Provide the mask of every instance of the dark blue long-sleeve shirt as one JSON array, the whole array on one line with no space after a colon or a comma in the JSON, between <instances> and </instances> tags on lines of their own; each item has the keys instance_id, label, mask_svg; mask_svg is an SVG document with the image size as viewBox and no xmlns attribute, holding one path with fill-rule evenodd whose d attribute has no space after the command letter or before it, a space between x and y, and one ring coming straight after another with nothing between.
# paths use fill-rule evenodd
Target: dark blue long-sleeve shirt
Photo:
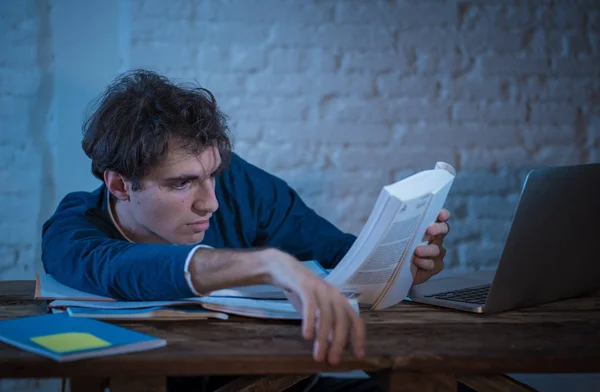
<instances>
[{"instance_id":1,"label":"dark blue long-sleeve shirt","mask_svg":"<svg viewBox=\"0 0 600 392\"><path fill-rule=\"evenodd\" d=\"M152 244L131 243L122 236L111 220L106 188L104 184L93 192L73 192L64 197L55 212L42 227L42 260L45 271L63 284L86 292L119 299L140 300L166 300L190 297L194 295L184 276L184 267L187 256L196 245ZM275 247L291 254L302 260L317 260L327 268L331 268L340 261L355 240L355 236L343 232L308 208L295 191L282 180L245 161L234 153L229 167L217 178L215 192L220 206L210 219L210 225L202 243L217 248Z\"/></svg>"}]
</instances>

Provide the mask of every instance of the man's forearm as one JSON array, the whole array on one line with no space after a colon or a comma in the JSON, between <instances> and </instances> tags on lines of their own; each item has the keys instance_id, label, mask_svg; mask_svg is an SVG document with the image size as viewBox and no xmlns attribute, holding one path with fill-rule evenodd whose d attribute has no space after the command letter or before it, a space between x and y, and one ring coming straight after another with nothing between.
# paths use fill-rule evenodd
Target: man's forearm
<instances>
[{"instance_id":1,"label":"man's forearm","mask_svg":"<svg viewBox=\"0 0 600 392\"><path fill-rule=\"evenodd\" d=\"M206 295L215 290L240 286L270 283L271 279L269 264L269 252L277 252L271 249L259 250L241 250L198 248L195 252L190 263L189 270L194 288L199 292Z\"/></svg>"}]
</instances>

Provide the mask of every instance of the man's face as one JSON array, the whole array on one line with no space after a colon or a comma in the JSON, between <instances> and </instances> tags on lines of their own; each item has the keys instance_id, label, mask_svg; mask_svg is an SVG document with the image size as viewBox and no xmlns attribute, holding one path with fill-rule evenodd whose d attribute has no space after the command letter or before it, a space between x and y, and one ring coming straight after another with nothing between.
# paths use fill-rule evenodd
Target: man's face
<instances>
[{"instance_id":1,"label":"man's face","mask_svg":"<svg viewBox=\"0 0 600 392\"><path fill-rule=\"evenodd\" d=\"M215 181L214 174L219 168L221 164L221 157L216 147L207 148L199 155L191 155L180 148L170 147L166 158L161 165L152 169L148 176L142 180L140 190L130 192L129 212L140 230L144 234L144 238L153 242L164 242L176 244L195 244L201 242L204 238L204 234L209 227L209 218L218 208L218 202L215 195Z\"/></svg>"}]
</instances>

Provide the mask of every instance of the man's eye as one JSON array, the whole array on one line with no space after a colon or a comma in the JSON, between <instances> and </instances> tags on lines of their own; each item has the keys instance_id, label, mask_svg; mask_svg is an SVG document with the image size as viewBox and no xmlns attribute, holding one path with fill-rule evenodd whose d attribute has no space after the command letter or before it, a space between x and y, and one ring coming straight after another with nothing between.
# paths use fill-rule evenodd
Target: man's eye
<instances>
[{"instance_id":1,"label":"man's eye","mask_svg":"<svg viewBox=\"0 0 600 392\"><path fill-rule=\"evenodd\" d=\"M188 181L180 181L182 182L177 182L172 184L172 188L178 190L180 190L184 189L188 186L190 182Z\"/></svg>"}]
</instances>

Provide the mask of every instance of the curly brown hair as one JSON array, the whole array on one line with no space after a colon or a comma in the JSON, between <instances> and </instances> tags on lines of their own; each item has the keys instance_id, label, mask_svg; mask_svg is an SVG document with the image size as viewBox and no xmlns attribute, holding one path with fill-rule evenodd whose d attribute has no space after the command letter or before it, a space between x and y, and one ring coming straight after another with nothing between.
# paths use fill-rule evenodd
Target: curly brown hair
<instances>
[{"instance_id":1,"label":"curly brown hair","mask_svg":"<svg viewBox=\"0 0 600 392\"><path fill-rule=\"evenodd\" d=\"M218 147L225 168L232 155L232 141L225 116L217 106L216 99L210 91L201 87L178 85L164 76L148 70L133 70L120 75L113 83L109 85L105 92L90 104L84 125L82 145L83 149L92 162L92 174L103 181L105 169L112 170L132 181L134 190L141 189L141 181L152 168L160 164L166 155L170 141L191 154L198 154L210 147Z\"/></svg>"}]
</instances>

